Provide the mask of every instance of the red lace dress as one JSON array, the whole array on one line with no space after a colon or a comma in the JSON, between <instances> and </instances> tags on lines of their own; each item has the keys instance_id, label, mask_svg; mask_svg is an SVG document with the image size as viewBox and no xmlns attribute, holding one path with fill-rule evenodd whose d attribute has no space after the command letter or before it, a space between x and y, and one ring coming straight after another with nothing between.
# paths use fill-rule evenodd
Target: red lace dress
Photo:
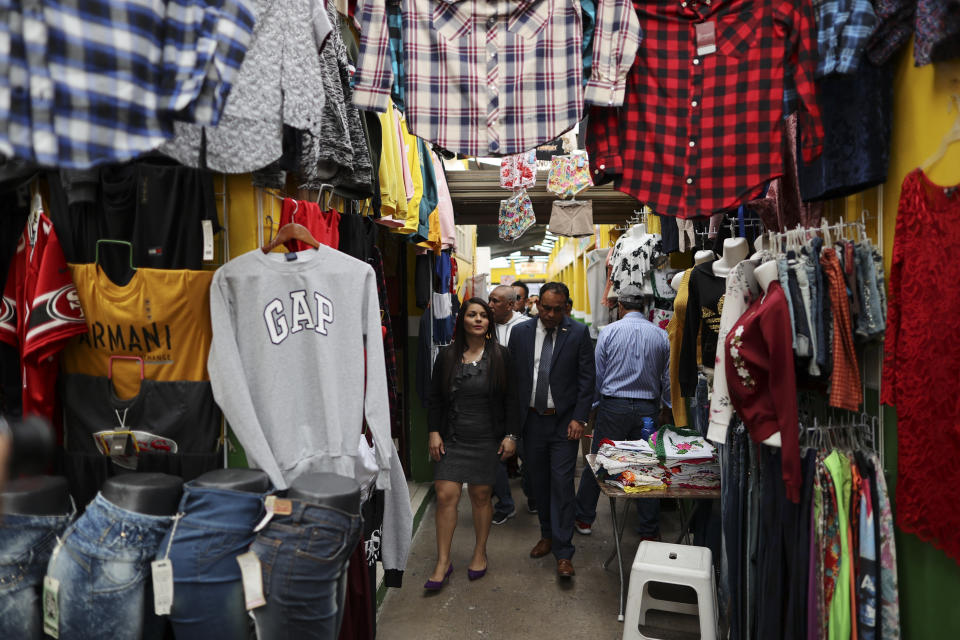
<instances>
[{"instance_id":1,"label":"red lace dress","mask_svg":"<svg viewBox=\"0 0 960 640\"><path fill-rule=\"evenodd\" d=\"M960 186L946 187L933 184L919 168L904 178L897 217L889 289L888 314L882 384L882 402L896 407L898 418L898 478L896 488L897 524L906 532L914 533L960 562L960 389L960 336L956 335L960 309Z\"/></svg>"}]
</instances>

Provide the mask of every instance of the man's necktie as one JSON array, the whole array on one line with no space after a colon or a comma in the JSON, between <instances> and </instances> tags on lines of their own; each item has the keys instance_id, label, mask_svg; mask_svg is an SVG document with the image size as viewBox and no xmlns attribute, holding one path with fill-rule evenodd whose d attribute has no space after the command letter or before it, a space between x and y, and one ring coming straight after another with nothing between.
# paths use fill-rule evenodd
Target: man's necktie
<instances>
[{"instance_id":1,"label":"man's necktie","mask_svg":"<svg viewBox=\"0 0 960 640\"><path fill-rule=\"evenodd\" d=\"M546 334L542 346L538 369L538 376L536 388L534 406L537 411L542 414L547 408L547 399L549 384L550 370L553 348L553 336L554 328L546 329Z\"/></svg>"}]
</instances>

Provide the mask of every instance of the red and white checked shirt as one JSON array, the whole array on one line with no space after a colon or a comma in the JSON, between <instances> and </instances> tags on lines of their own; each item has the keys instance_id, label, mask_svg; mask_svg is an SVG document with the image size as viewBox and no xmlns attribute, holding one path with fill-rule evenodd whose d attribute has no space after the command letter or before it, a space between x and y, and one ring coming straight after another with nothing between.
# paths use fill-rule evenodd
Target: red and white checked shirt
<instances>
[{"instance_id":1,"label":"red and white checked shirt","mask_svg":"<svg viewBox=\"0 0 960 640\"><path fill-rule=\"evenodd\" d=\"M791 0L703 0L699 2L673 0L654 2L634 0L645 39L629 77L623 109L591 108L586 142L597 183L613 178L616 188L651 206L658 213L686 218L725 210L756 197L767 180L783 174L782 145L785 89L797 90L803 159L809 163L821 152L823 134L814 81L817 50L816 31L810 3ZM716 52L698 53L696 24L714 23Z\"/></svg>"},{"instance_id":2,"label":"red and white checked shirt","mask_svg":"<svg viewBox=\"0 0 960 640\"><path fill-rule=\"evenodd\" d=\"M454 152L470 156L511 155L525 151L554 139L571 128L582 118L585 103L619 106L623 100L627 76L635 57L641 36L637 17L630 0L598 0L592 75L584 93L582 86L582 38L581 9L579 0L404 0L402 10L407 124L414 135ZM358 12L361 38L353 101L359 109L385 111L393 78L384 0L362 0Z\"/></svg>"}]
</instances>

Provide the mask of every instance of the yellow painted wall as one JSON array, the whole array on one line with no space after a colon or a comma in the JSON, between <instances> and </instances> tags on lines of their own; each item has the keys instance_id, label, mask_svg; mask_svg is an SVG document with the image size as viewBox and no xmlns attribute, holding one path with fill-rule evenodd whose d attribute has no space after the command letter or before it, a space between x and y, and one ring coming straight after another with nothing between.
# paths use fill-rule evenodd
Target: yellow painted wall
<instances>
[{"instance_id":1,"label":"yellow painted wall","mask_svg":"<svg viewBox=\"0 0 960 640\"><path fill-rule=\"evenodd\" d=\"M907 174L927 159L937 148L958 115L955 108L948 112L951 94L960 94L960 61L934 64L919 68L912 66L912 44L902 52L895 78L894 121L889 178L883 189L884 226L883 233L883 252L888 270L894 238L895 213L899 199L901 183ZM927 172L931 180L941 185L951 185L960 182L960 144L953 144L943 158Z\"/></svg>"},{"instance_id":2,"label":"yellow painted wall","mask_svg":"<svg viewBox=\"0 0 960 640\"><path fill-rule=\"evenodd\" d=\"M512 264L509 268L491 268L491 286L498 286L501 282L501 278L505 276L511 276L516 280L521 280Z\"/></svg>"}]
</instances>

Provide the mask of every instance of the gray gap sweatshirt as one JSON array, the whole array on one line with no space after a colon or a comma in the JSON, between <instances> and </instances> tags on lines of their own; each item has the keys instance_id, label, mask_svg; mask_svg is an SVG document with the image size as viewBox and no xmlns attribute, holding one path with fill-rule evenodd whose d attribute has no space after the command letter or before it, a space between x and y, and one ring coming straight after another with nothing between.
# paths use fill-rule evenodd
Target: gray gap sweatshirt
<instances>
[{"instance_id":1,"label":"gray gap sweatshirt","mask_svg":"<svg viewBox=\"0 0 960 640\"><path fill-rule=\"evenodd\" d=\"M377 489L389 489L392 448L379 304L374 271L369 265L323 245L316 251L301 251L292 262L283 254L263 254L258 248L234 259L219 268L212 279L210 300L213 331L208 367L214 396L247 455L250 464L265 471L277 488L285 488L302 473L323 471L354 478L354 463L364 417L372 433L379 469Z\"/></svg>"}]
</instances>

